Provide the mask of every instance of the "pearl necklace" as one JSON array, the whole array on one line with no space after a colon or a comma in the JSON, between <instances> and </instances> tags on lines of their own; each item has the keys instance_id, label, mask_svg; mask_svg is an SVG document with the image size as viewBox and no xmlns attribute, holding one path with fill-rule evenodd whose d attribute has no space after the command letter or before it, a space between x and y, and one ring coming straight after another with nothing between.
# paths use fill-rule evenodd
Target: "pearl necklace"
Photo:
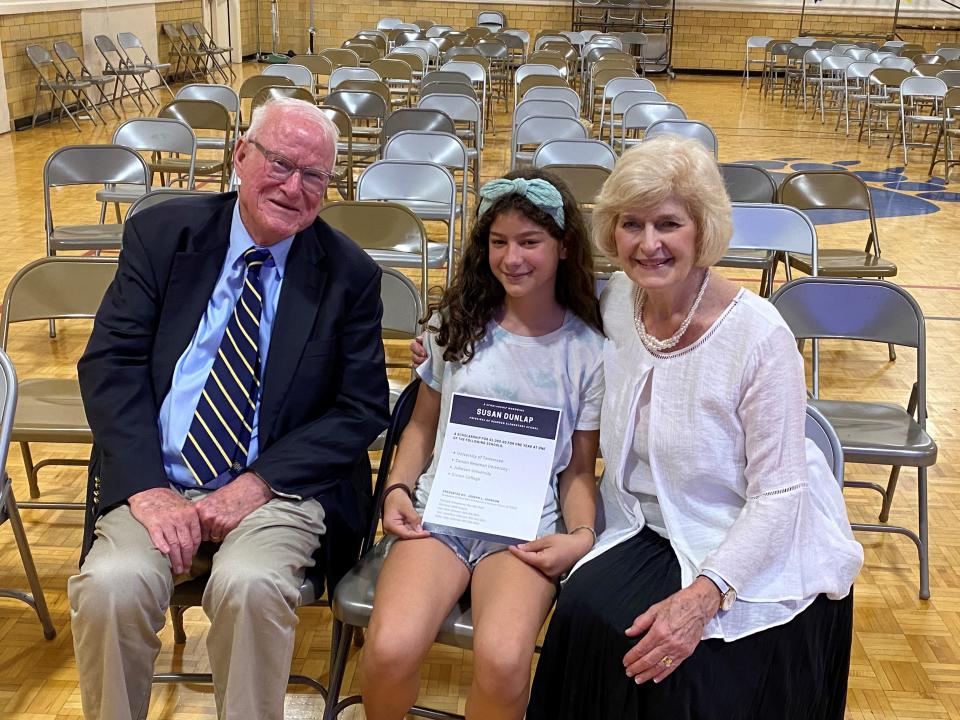
<instances>
[{"instance_id":1,"label":"pearl necklace","mask_svg":"<svg viewBox=\"0 0 960 720\"><path fill-rule=\"evenodd\" d=\"M709 269L705 274L697 295L691 307L677 331L671 337L662 340L652 335L646 330L642 317L642 311L645 298L644 292L638 286L635 291L635 325L640 341L650 352L663 352L671 349L677 345L687 330L704 296L710 274Z\"/></svg>"}]
</instances>

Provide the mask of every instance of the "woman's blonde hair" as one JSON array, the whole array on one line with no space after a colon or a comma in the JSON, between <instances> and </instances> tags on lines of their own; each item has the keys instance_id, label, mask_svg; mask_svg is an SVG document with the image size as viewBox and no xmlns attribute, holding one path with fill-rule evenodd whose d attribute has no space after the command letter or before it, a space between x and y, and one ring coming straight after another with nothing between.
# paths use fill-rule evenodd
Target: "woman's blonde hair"
<instances>
[{"instance_id":1,"label":"woman's blonde hair","mask_svg":"<svg viewBox=\"0 0 960 720\"><path fill-rule=\"evenodd\" d=\"M670 198L682 203L695 222L697 230L697 265L703 267L714 265L726 252L732 232L732 212L730 203L716 159L700 141L669 135L660 135L642 142L624 153L603 187L592 214L593 240L603 254L616 261L617 255L614 233L620 213L632 210L651 210Z\"/></svg>"}]
</instances>

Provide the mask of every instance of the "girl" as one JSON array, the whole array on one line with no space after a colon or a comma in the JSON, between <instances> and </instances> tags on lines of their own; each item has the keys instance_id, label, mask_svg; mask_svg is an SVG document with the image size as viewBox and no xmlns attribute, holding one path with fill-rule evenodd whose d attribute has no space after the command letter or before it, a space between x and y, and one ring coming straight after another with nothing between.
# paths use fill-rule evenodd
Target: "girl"
<instances>
[{"instance_id":1,"label":"girl","mask_svg":"<svg viewBox=\"0 0 960 720\"><path fill-rule=\"evenodd\" d=\"M603 389L601 324L594 292L591 250L583 219L568 189L559 180L539 171L514 172L481 188L478 215L454 280L432 312L425 340L429 360L417 369L423 381L410 422L403 437L383 499L383 530L396 537L380 575L361 670L364 707L369 720L400 720L417 699L419 668L447 614L469 585L471 591L474 632L474 674L466 709L467 717L493 720L523 717L529 689L529 672L536 638L553 601L557 579L590 550L595 542L595 464L599 435L599 412ZM455 392L562 409L553 464L536 540L513 548L487 541L429 533L422 528L421 519L439 459L452 396Z\"/></svg>"}]
</instances>

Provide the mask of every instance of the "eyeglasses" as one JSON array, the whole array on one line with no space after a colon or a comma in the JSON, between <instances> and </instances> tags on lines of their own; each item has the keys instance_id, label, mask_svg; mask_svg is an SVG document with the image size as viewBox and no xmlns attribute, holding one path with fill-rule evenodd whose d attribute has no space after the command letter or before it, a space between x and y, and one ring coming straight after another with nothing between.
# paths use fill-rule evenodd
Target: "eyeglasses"
<instances>
[{"instance_id":1,"label":"eyeglasses","mask_svg":"<svg viewBox=\"0 0 960 720\"><path fill-rule=\"evenodd\" d=\"M256 147L266 160L266 169L268 177L281 182L286 182L294 173L299 172L301 176L301 182L304 189L311 193L318 194L324 193L330 180L334 177L333 173L318 168L304 167L298 166L290 159L276 152L269 150L255 140L247 138L246 142Z\"/></svg>"}]
</instances>

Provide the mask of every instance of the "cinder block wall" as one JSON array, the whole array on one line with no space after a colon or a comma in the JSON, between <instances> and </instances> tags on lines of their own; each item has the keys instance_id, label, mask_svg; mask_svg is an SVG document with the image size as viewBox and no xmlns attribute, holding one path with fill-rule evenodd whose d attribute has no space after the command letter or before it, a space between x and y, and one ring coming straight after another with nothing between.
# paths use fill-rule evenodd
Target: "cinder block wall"
<instances>
[{"instance_id":1,"label":"cinder block wall","mask_svg":"<svg viewBox=\"0 0 960 720\"><path fill-rule=\"evenodd\" d=\"M200 0L172 0L167 2L158 2L155 6L156 24L158 39L158 58L153 59L158 62L171 62L175 66L176 62L171 55L172 48L170 42L162 30L163 23L172 23L179 31L181 22L188 21L202 21L202 12Z\"/></svg>"},{"instance_id":2,"label":"cinder block wall","mask_svg":"<svg viewBox=\"0 0 960 720\"><path fill-rule=\"evenodd\" d=\"M81 53L83 45L80 11L55 11L37 13L0 16L0 45L2 49L4 73L9 111L11 119L32 115L37 75L26 56L25 46L33 43L41 44L53 53L53 41L64 39L68 41ZM40 100L48 104L50 96L45 92Z\"/></svg>"},{"instance_id":3,"label":"cinder block wall","mask_svg":"<svg viewBox=\"0 0 960 720\"><path fill-rule=\"evenodd\" d=\"M337 47L359 29L374 27L380 17L399 17L407 21L426 19L460 28L473 25L480 10L499 10L505 13L511 26L526 29L533 35L544 29L569 29L571 19L570 2L545 5L514 5L480 2L427 2L423 0L384 0L380 2L351 4L336 0L315 0L316 48ZM742 69L745 39L752 35L768 35L786 39L796 35L799 27L799 15L792 13L700 10L686 9L677 12L674 46L674 66L685 69L736 70ZM309 21L309 4L304 0L280 0L280 51L306 52ZM807 13L805 28L814 32L887 33L891 27L891 18L887 16L816 15ZM241 11L244 32L243 53L249 55L256 51L256 37L246 29L256 27L256 0L242 0ZM928 31L903 31L904 39L934 48L937 42L960 39L960 34ZM264 52L271 49L270 6L269 0L260 0L261 45Z\"/></svg>"}]
</instances>

